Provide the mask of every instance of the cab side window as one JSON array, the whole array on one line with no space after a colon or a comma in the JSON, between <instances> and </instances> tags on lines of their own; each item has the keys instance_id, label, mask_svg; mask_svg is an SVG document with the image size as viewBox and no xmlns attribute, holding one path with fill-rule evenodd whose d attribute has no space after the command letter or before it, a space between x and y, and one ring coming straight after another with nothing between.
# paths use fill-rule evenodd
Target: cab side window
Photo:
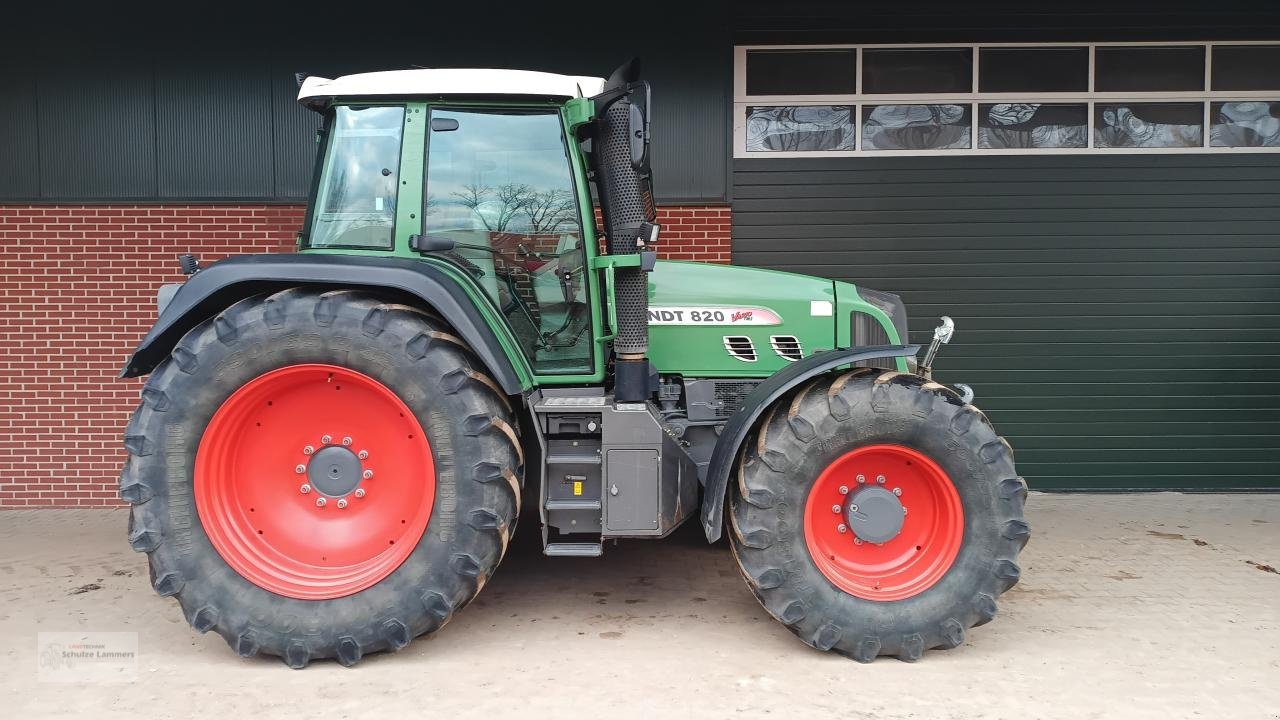
<instances>
[{"instance_id":1,"label":"cab side window","mask_svg":"<svg viewBox=\"0 0 1280 720\"><path fill-rule=\"evenodd\" d=\"M404 107L370 106L337 106L328 126L328 145L314 202L308 246L316 248L392 249L393 241L404 113Z\"/></svg>"}]
</instances>

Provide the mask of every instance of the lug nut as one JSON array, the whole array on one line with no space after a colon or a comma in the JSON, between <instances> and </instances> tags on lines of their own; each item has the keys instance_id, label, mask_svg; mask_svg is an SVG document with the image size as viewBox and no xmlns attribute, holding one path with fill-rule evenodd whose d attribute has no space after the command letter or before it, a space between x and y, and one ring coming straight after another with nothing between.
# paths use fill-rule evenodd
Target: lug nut
<instances>
[{"instance_id":1,"label":"lug nut","mask_svg":"<svg viewBox=\"0 0 1280 720\"><path fill-rule=\"evenodd\" d=\"M306 472L306 466L302 464L297 464L294 471L298 474L302 474Z\"/></svg>"},{"instance_id":2,"label":"lug nut","mask_svg":"<svg viewBox=\"0 0 1280 720\"><path fill-rule=\"evenodd\" d=\"M885 477L882 475L878 475L875 481L879 484L884 484L886 481Z\"/></svg>"},{"instance_id":3,"label":"lug nut","mask_svg":"<svg viewBox=\"0 0 1280 720\"><path fill-rule=\"evenodd\" d=\"M304 446L303 453L306 455L311 455L315 452L315 448L311 445Z\"/></svg>"},{"instance_id":4,"label":"lug nut","mask_svg":"<svg viewBox=\"0 0 1280 720\"><path fill-rule=\"evenodd\" d=\"M837 526L837 529L839 533L846 533L848 529L846 525L842 523Z\"/></svg>"},{"instance_id":5,"label":"lug nut","mask_svg":"<svg viewBox=\"0 0 1280 720\"><path fill-rule=\"evenodd\" d=\"M357 456L360 460L364 460L368 458L369 454L367 450L360 450Z\"/></svg>"},{"instance_id":6,"label":"lug nut","mask_svg":"<svg viewBox=\"0 0 1280 720\"><path fill-rule=\"evenodd\" d=\"M353 442L351 437L347 436L342 439L342 446L350 446Z\"/></svg>"},{"instance_id":7,"label":"lug nut","mask_svg":"<svg viewBox=\"0 0 1280 720\"><path fill-rule=\"evenodd\" d=\"M300 493L304 494L308 494L311 490L311 486L308 484L302 484L299 489Z\"/></svg>"},{"instance_id":8,"label":"lug nut","mask_svg":"<svg viewBox=\"0 0 1280 720\"><path fill-rule=\"evenodd\" d=\"M844 495L848 495L849 490L848 486L841 485L839 489L840 494Z\"/></svg>"},{"instance_id":9,"label":"lug nut","mask_svg":"<svg viewBox=\"0 0 1280 720\"><path fill-rule=\"evenodd\" d=\"M324 435L321 439L321 443L327 445L332 442L332 437L329 435Z\"/></svg>"},{"instance_id":10,"label":"lug nut","mask_svg":"<svg viewBox=\"0 0 1280 720\"><path fill-rule=\"evenodd\" d=\"M841 506L838 504L834 504L831 509L833 513L837 513L837 514L841 512Z\"/></svg>"},{"instance_id":11,"label":"lug nut","mask_svg":"<svg viewBox=\"0 0 1280 720\"><path fill-rule=\"evenodd\" d=\"M902 509L903 515L906 516L908 512L908 508L906 508L905 505Z\"/></svg>"},{"instance_id":12,"label":"lug nut","mask_svg":"<svg viewBox=\"0 0 1280 720\"><path fill-rule=\"evenodd\" d=\"M864 541L860 538L855 537L854 541L856 545L862 545Z\"/></svg>"},{"instance_id":13,"label":"lug nut","mask_svg":"<svg viewBox=\"0 0 1280 720\"><path fill-rule=\"evenodd\" d=\"M348 503L345 498L342 498L337 501L337 507L340 509L344 509L347 507Z\"/></svg>"},{"instance_id":14,"label":"lug nut","mask_svg":"<svg viewBox=\"0 0 1280 720\"><path fill-rule=\"evenodd\" d=\"M322 508L326 506L327 502L326 498L320 496L315 502L316 506Z\"/></svg>"},{"instance_id":15,"label":"lug nut","mask_svg":"<svg viewBox=\"0 0 1280 720\"><path fill-rule=\"evenodd\" d=\"M850 511L853 512L857 512L859 507L855 504L851 504L850 507Z\"/></svg>"},{"instance_id":16,"label":"lug nut","mask_svg":"<svg viewBox=\"0 0 1280 720\"><path fill-rule=\"evenodd\" d=\"M856 481L857 483L862 484L866 482L866 479L864 475L860 474L856 476Z\"/></svg>"},{"instance_id":17,"label":"lug nut","mask_svg":"<svg viewBox=\"0 0 1280 720\"><path fill-rule=\"evenodd\" d=\"M374 472L370 469L363 470L362 477L365 479L369 479L374 476Z\"/></svg>"},{"instance_id":18,"label":"lug nut","mask_svg":"<svg viewBox=\"0 0 1280 720\"><path fill-rule=\"evenodd\" d=\"M901 488L894 488L892 492L896 496L901 496L902 492Z\"/></svg>"},{"instance_id":19,"label":"lug nut","mask_svg":"<svg viewBox=\"0 0 1280 720\"><path fill-rule=\"evenodd\" d=\"M354 492L355 497L362 498L366 496L366 491L362 488L357 488Z\"/></svg>"}]
</instances>

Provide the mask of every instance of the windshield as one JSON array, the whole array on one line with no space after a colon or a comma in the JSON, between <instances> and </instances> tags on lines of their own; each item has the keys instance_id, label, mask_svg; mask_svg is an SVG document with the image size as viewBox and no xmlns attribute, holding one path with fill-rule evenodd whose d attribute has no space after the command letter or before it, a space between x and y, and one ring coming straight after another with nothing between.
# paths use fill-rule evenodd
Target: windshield
<instances>
[{"instance_id":1,"label":"windshield","mask_svg":"<svg viewBox=\"0 0 1280 720\"><path fill-rule=\"evenodd\" d=\"M403 107L383 107L337 106L329 124L329 139L317 191L308 241L310 247L332 247L391 250L393 244L396 202L404 111Z\"/></svg>"}]
</instances>

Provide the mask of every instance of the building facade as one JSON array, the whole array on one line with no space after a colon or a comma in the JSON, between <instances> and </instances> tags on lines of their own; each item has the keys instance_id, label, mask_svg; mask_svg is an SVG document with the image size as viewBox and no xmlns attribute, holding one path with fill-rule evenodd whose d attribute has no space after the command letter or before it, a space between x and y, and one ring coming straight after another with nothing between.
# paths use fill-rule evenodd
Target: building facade
<instances>
[{"instance_id":1,"label":"building facade","mask_svg":"<svg viewBox=\"0 0 1280 720\"><path fill-rule=\"evenodd\" d=\"M1255 2L1164 2L1145 9L1091 1L1051 10L995 1L970 7L927 0L907 14L860 2L649 4L640 18L605 9L571 19L522 4L494 10L419 10L343 21L340 30L322 17L215 16L188 20L81 15L54 31L37 23L0 50L0 399L0 506L114 505L121 432L141 384L115 379L124 358L154 317L154 288L179 277L175 256L189 251L208 261L233 254L292 250L311 179L318 117L295 104L295 71L327 76L387 68L492 66L602 75L631 55L641 56L655 91L654 160L666 257L744 264L828 276L902 294L909 307L912 340L923 341L940 313L955 317L959 333L939 364L942 380L966 382L1018 451L1020 467L1036 489L1226 489L1280 488L1280 279L1280 12Z\"/></svg>"}]
</instances>

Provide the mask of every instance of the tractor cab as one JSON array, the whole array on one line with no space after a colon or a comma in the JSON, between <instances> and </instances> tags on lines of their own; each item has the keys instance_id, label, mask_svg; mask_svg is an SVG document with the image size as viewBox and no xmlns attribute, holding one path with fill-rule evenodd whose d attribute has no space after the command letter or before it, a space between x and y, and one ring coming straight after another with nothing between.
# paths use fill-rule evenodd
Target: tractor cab
<instances>
[{"instance_id":1,"label":"tractor cab","mask_svg":"<svg viewBox=\"0 0 1280 720\"><path fill-rule=\"evenodd\" d=\"M323 114L321 157L312 204L299 242L302 252L332 251L436 258L450 263L500 312L535 375L594 374L596 368L587 251L595 236L594 217L585 179L585 165L566 117L567 102L587 102L582 92L600 92L605 81L512 70L407 70L330 80L306 78L300 100Z\"/></svg>"}]
</instances>

